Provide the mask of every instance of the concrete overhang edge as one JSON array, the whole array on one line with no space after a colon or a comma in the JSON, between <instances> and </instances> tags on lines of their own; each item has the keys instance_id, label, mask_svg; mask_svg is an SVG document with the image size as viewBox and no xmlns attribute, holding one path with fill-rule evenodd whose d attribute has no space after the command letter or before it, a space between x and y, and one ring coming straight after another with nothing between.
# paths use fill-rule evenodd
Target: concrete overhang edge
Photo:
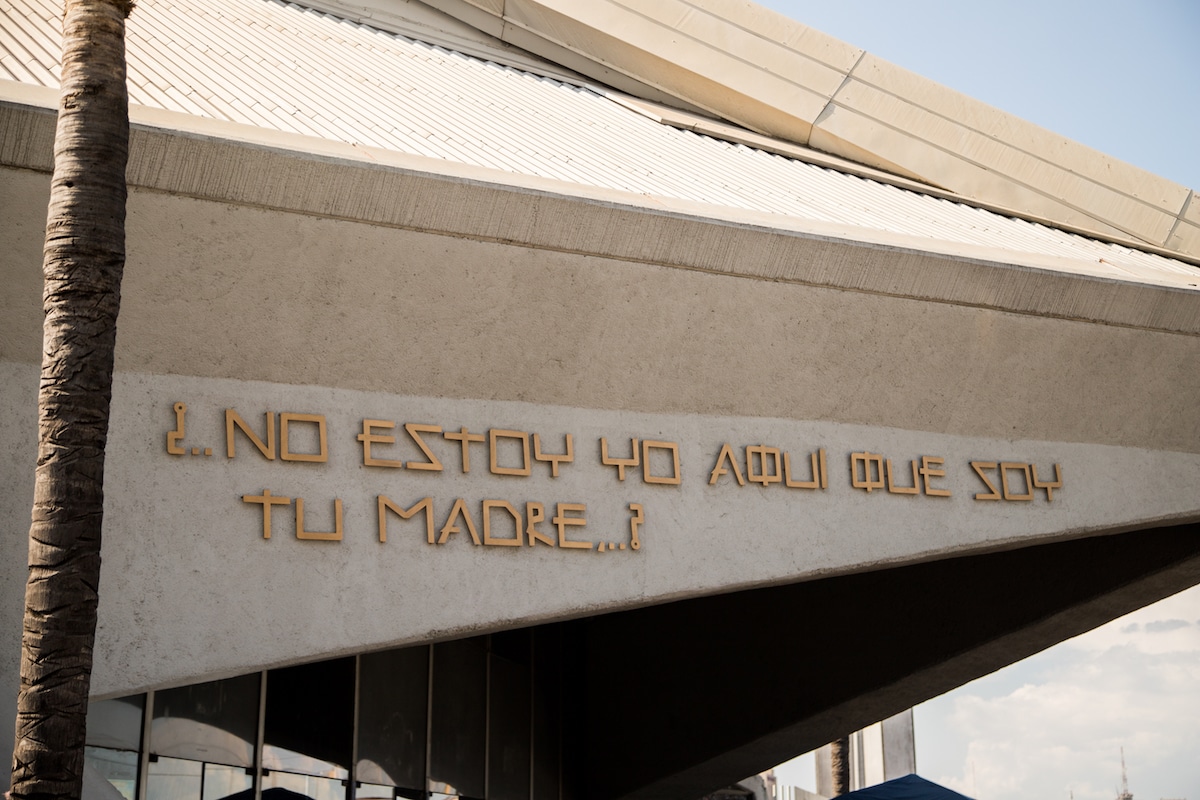
<instances>
[{"instance_id":1,"label":"concrete overhang edge","mask_svg":"<svg viewBox=\"0 0 1200 800\"><path fill-rule=\"evenodd\" d=\"M197 198L523 246L744 277L984 308L1038 316L1200 336L1200 291L1118 279L1091 262L944 241L573 184L133 105L131 109L132 139L128 178L131 186ZM0 165L51 172L57 90L0 80Z\"/></svg>"}]
</instances>

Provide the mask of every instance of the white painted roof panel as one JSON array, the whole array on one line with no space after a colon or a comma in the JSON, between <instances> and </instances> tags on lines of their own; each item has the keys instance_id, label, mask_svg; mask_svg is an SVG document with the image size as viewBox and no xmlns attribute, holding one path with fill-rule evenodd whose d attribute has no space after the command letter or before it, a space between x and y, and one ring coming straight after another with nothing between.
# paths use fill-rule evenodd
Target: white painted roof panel
<instances>
[{"instance_id":1,"label":"white painted roof panel","mask_svg":"<svg viewBox=\"0 0 1200 800\"><path fill-rule=\"evenodd\" d=\"M127 25L130 101L148 106L600 188L857 227L1010 251L1019 264L1021 254L1057 257L1076 263L1078 273L1192 289L1200 282L1200 268L1164 256L1090 238L670 126L639 112L606 89L555 79L418 40L424 31L413 26L410 38L277 0L206 0L202 3L168 0L140 0ZM0 0L0 78L57 87L60 26L57 0Z\"/></svg>"}]
</instances>

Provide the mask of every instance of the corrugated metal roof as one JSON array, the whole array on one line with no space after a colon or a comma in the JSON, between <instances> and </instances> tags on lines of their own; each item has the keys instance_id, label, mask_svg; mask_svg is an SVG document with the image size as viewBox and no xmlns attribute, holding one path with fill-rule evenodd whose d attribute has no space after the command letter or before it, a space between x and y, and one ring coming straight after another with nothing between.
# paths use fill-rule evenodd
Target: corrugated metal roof
<instances>
[{"instance_id":1,"label":"corrugated metal roof","mask_svg":"<svg viewBox=\"0 0 1200 800\"><path fill-rule=\"evenodd\" d=\"M1200 268L1156 254L1093 239L662 124L609 97L603 89L551 78L276 0L207 0L203 3L140 0L128 26L129 89L132 103L601 188L860 227L1074 261L1079 273L1193 289L1200 281ZM0 0L0 79L57 87L61 12L56 0Z\"/></svg>"}]
</instances>

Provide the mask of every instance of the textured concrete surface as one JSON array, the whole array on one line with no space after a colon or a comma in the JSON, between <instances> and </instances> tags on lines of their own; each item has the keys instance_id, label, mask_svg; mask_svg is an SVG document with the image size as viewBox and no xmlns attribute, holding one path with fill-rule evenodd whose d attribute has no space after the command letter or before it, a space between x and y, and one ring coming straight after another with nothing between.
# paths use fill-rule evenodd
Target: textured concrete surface
<instances>
[{"instance_id":1,"label":"textured concrete surface","mask_svg":"<svg viewBox=\"0 0 1200 800\"><path fill-rule=\"evenodd\" d=\"M565 406L817 419L967 435L1077 441L1195 452L1200 446L1200 421L1193 412L1200 389L1196 337L1035 317L963 306L811 287L484 242L135 191L130 204L130 259L126 277L118 366L125 371L186 374L439 396L518 400ZM40 347L40 235L42 211L18 194L0 237L12 259L0 333L6 359L37 363ZM793 241L797 263L818 262L836 270L884 270L874 247L829 252L826 242ZM1007 296L1042 296L1034 273L1010 270ZM15 190L44 188L46 177L18 171L4 185ZM641 228L625 228L619 234L631 241L660 232L654 216ZM956 262L941 261L949 279Z\"/></svg>"},{"instance_id":2,"label":"textured concrete surface","mask_svg":"<svg viewBox=\"0 0 1200 800\"><path fill-rule=\"evenodd\" d=\"M1195 295L1115 282L1103 283L910 251L801 236L408 173L429 194L336 182L295 194L341 164L258 152L282 173L246 171L237 183L228 164L205 171L200 156L235 152L206 140L177 138L140 153L139 182L242 196L238 204L134 188L131 199L113 436L104 615L106 652L97 670L97 691L114 693L335 653L752 586L1192 518L1200 447L1198 336L1115 324L1128 314L1162 314L1172 300L1186 300L1158 323L1195 318ZM4 431L10 474L11 565L20 563L33 460L33 402L40 349L40 253L47 175L28 170L5 170L0 351L6 369ZM433 496L439 530L453 499L588 503L589 526L615 543L628 527L631 501L645 504L647 548L637 553L474 547L462 533L440 549L411 536L381 546L371 531L377 493L404 505ZM539 432L554 449L564 433L576 435L579 466L560 479L420 474L362 467L356 435L363 418ZM265 411L327 414L332 460L326 465L272 462L220 455L226 406L260 426ZM722 443L743 459L745 446L774 445L793 454L795 469L817 447L827 450L832 482L823 493L706 482ZM867 451L891 457L900 470L920 456L944 457L951 498L865 493L847 484L850 453ZM679 488L615 481L596 455L601 436L677 441L685 477ZM981 487L970 460L1063 465L1066 486L1053 503L989 503L970 499ZM309 528L330 529L334 496L345 502L347 540L341 544L296 541L290 528L263 542L260 510L239 498L262 491L309 500ZM167 456L164 446L177 400L192 408L188 442L215 449L212 458ZM423 587L421 606L393 616L358 612L386 606L396 581ZM395 212L387 197L405 203L406 225L353 222L332 215ZM1034 314L1061 301L1086 306L1099 323ZM847 281L855 292L794 279L813 268ZM464 574L472 602L437 600ZM219 644L236 630L251 631L235 658ZM917 281L886 292L861 288L895 282L900 272ZM7 596L19 598L20 569L4 575ZM250 198L296 206L302 213L250 204ZM200 148L177 161L170 147ZM979 308L956 294L1008 308Z\"/></svg>"},{"instance_id":3,"label":"textured concrete surface","mask_svg":"<svg viewBox=\"0 0 1200 800\"><path fill-rule=\"evenodd\" d=\"M874 426L724 415L609 411L497 400L465 400L222 379L122 372L116 384L107 470L105 557L95 692L110 695L367 649L628 608L674 599L1199 518L1200 455L1104 445L957 436ZM378 540L377 497L381 494L404 508L432 497L434 535L440 541L460 497L483 539L482 500L508 501L527 523L527 502L543 502L547 518L537 529L556 540L552 519L558 503L586 503L586 525L567 529L567 540L592 542L591 548L475 545L463 519L444 544L429 545L424 518L389 517L386 543ZM446 431L498 429L540 434L545 452L562 452L565 433L573 436L574 460L552 479L548 463L530 462L530 477L490 473L486 444L472 446L470 473L462 473L460 445L435 433L422 436L444 471L412 468L426 459L402 430L405 423L432 424ZM265 412L276 412L276 452L283 454L279 413L323 414L329 447L326 463L264 458L241 432L235 432L235 458L227 457L225 408L233 408L265 439ZM976 501L988 488L969 465L971 461L1034 463L1043 481L1061 464L1064 487L1025 501ZM795 481L810 478L810 452L826 449L828 489L808 490L752 482L744 447L764 444L790 452ZM630 467L625 481L600 459L600 437L610 444L610 457L629 457L631 437L678 443L680 485L648 483L641 467ZM853 487L853 452L877 453L893 460L895 488L915 485L910 460L931 456L945 461L915 496ZM396 442L375 444L373 458L404 461L407 469L365 466L360 435L364 418L396 423ZM6 407L28 406L37 371L30 365L7 365L3 382ZM32 470L32 436L6 430L13 484ZM298 540L296 498L304 498L307 531L333 531L335 497L344 505L341 542ZM316 424L291 422L290 451L317 453ZM184 455L169 455L165 436L176 427L175 402L187 403ZM732 470L710 483L723 444L730 443L747 483L739 487ZM272 538L265 540L263 506L242 499L265 492L293 501L272 508ZM516 439L499 445L500 466L519 467L524 461ZM670 476L675 470L662 448L651 451L651 476ZM497 539L517 536L508 511L493 511ZM641 504L640 550L632 550L630 503ZM31 497L12 494L9 519L20 520ZM1010 467L1011 494L1025 494L1023 470ZM21 524L13 524L11 560L19 564ZM597 552L599 542L612 542L618 549ZM927 495L926 489L950 491L949 497Z\"/></svg>"},{"instance_id":4,"label":"textured concrete surface","mask_svg":"<svg viewBox=\"0 0 1200 800\"><path fill-rule=\"evenodd\" d=\"M1200 519L1200 378L1195 293L1052 274L997 262L776 230L478 182L475 178L373 170L336 161L143 131L133 194L110 447L96 693L116 695L345 653L768 587L1080 541ZM14 688L25 534L31 500L40 319L40 250L48 176L29 168L3 170L0 280L0 446L6 454L0 509L10 525L0 572L2 680ZM410 442L380 443L375 457L407 462L405 469L363 465L363 419L434 426L536 433L553 453L573 434L576 460L553 479L545 462L532 464L529 478L489 473L479 444L464 475L456 443L428 434L442 473L411 468L421 455ZM528 502L544 503L547 536L559 503L585 503L587 524L565 534L594 548L475 546L463 521L444 545L428 544L423 521L391 518L387 543L378 541L377 498L381 493L405 508L429 496L439 538L457 498L480 528L483 500L506 501L527 519ZM225 408L233 408L262 436L266 412L324 415L328 461L264 459L239 432L235 459L226 456ZM747 447L778 446L804 480L810 452L826 450L829 487L816 491L710 476L726 443L744 471ZM941 672L870 704L821 711L806 735L911 698L1100 618L1099 611ZM623 457L633 437L679 444L680 485L647 482L635 467L622 483L598 453L601 436ZM1043 479L1060 463L1064 486L1026 500L988 501L970 461L1036 465ZM911 461L932 456L930 488L951 491L949 498L854 488L852 453L892 458L898 488L912 486ZM733 742L681 783L753 762L766 751ZM297 539L297 498L305 498L307 531L332 530L335 498L343 502L342 542ZM178 402L188 403L184 456L166 452ZM268 491L289 501L273 509L272 538L263 539L263 507L242 500ZM293 453L313 453L313 422L293 421ZM640 550L631 549L631 502L643 505ZM674 472L661 447L653 453L651 478ZM511 437L501 445L501 467L522 460ZM649 774L621 788L630 791L671 777Z\"/></svg>"}]
</instances>

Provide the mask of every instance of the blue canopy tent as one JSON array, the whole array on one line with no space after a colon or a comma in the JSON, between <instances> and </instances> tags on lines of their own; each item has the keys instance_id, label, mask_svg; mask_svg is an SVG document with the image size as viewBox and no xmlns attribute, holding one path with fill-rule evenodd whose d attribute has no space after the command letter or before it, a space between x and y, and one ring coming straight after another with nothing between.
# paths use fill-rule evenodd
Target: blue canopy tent
<instances>
[{"instance_id":1,"label":"blue canopy tent","mask_svg":"<svg viewBox=\"0 0 1200 800\"><path fill-rule=\"evenodd\" d=\"M838 796L838 800L972 800L970 798L913 774Z\"/></svg>"}]
</instances>

